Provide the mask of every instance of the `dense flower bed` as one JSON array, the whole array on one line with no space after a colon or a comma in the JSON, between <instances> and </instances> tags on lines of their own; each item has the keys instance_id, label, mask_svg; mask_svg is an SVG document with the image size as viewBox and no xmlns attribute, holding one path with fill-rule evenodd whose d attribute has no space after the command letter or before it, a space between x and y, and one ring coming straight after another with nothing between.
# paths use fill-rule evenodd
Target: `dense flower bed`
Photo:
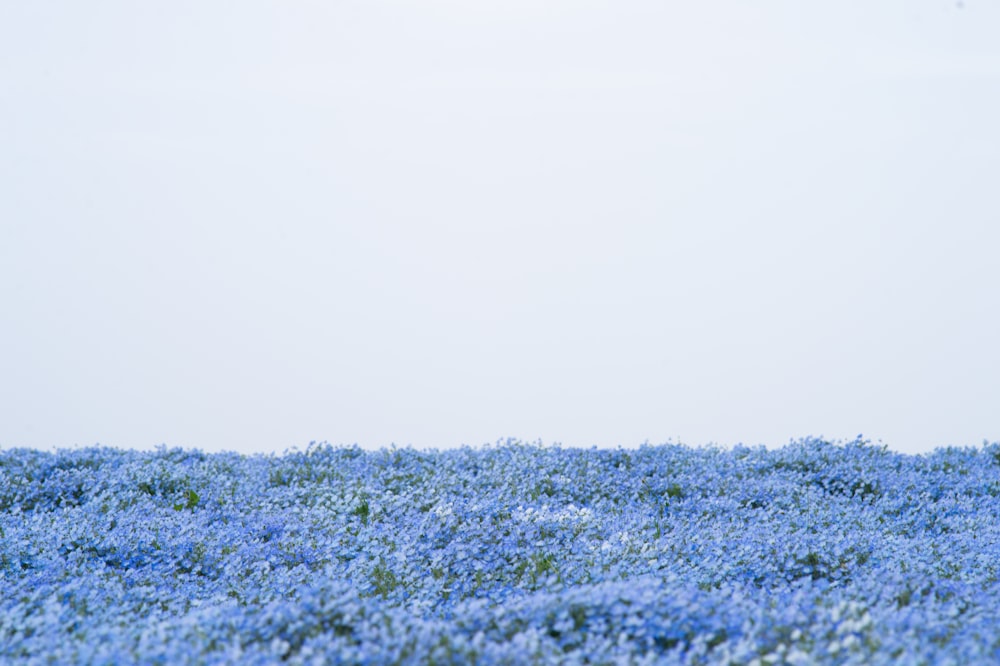
<instances>
[{"instance_id":1,"label":"dense flower bed","mask_svg":"<svg viewBox=\"0 0 1000 666\"><path fill-rule=\"evenodd\" d=\"M50 453L26 450L0 451L0 661L24 663L387 663L624 664L999 663L1000 648L1000 443L911 457L858 441L841 445L806 439L779 450L739 447L729 451L669 445L630 450L564 449L508 442L485 448L434 452L318 447L274 457L167 450L140 452L100 448Z\"/></svg>"}]
</instances>

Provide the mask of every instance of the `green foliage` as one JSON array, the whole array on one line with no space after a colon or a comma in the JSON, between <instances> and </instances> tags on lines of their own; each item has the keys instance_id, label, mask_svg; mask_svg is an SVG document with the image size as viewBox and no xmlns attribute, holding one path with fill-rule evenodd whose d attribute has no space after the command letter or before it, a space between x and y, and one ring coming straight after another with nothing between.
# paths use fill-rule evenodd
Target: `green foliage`
<instances>
[{"instance_id":1,"label":"green foliage","mask_svg":"<svg viewBox=\"0 0 1000 666\"><path fill-rule=\"evenodd\" d=\"M374 568L371 575L375 593L386 599L393 590L399 586L399 582L392 570L387 567L380 561Z\"/></svg>"},{"instance_id":2,"label":"green foliage","mask_svg":"<svg viewBox=\"0 0 1000 666\"><path fill-rule=\"evenodd\" d=\"M529 575L533 584L537 583L539 579L551 573L558 573L555 559L550 553L533 552L531 557L533 568Z\"/></svg>"},{"instance_id":3,"label":"green foliage","mask_svg":"<svg viewBox=\"0 0 1000 666\"><path fill-rule=\"evenodd\" d=\"M683 488L679 485L675 483L671 483L665 490L665 493L668 498L673 499L679 499L684 497L685 495Z\"/></svg>"},{"instance_id":4,"label":"green foliage","mask_svg":"<svg viewBox=\"0 0 1000 666\"><path fill-rule=\"evenodd\" d=\"M587 617L587 610L586 606L578 604L571 604L569 610L570 617L573 621L573 630L578 631L585 626Z\"/></svg>"},{"instance_id":5,"label":"green foliage","mask_svg":"<svg viewBox=\"0 0 1000 666\"><path fill-rule=\"evenodd\" d=\"M188 489L185 495L185 502L174 504L173 507L176 511L189 510L193 510L198 504L201 498L194 490Z\"/></svg>"},{"instance_id":6,"label":"green foliage","mask_svg":"<svg viewBox=\"0 0 1000 666\"><path fill-rule=\"evenodd\" d=\"M367 498L363 496L359 503L352 513L360 518L362 522L366 527L369 524L370 516L370 506Z\"/></svg>"},{"instance_id":7,"label":"green foliage","mask_svg":"<svg viewBox=\"0 0 1000 666\"><path fill-rule=\"evenodd\" d=\"M282 468L271 469L269 473L269 484L273 487L279 487L291 485L295 478L294 474Z\"/></svg>"},{"instance_id":8,"label":"green foliage","mask_svg":"<svg viewBox=\"0 0 1000 666\"><path fill-rule=\"evenodd\" d=\"M551 497L556 494L556 490L555 485L552 480L548 478L544 478L534 485L530 493L530 497L535 500L540 499L543 495L546 497Z\"/></svg>"}]
</instances>

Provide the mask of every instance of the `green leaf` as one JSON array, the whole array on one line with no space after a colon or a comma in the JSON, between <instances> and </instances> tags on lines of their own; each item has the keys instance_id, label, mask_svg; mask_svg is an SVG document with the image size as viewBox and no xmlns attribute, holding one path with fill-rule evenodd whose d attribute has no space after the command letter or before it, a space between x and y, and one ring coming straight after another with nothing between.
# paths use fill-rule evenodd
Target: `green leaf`
<instances>
[{"instance_id":1,"label":"green leaf","mask_svg":"<svg viewBox=\"0 0 1000 666\"><path fill-rule=\"evenodd\" d=\"M200 498L198 494L194 491L189 489L186 493L186 503L174 504L173 508L178 511L186 509L193 510L198 505Z\"/></svg>"}]
</instances>

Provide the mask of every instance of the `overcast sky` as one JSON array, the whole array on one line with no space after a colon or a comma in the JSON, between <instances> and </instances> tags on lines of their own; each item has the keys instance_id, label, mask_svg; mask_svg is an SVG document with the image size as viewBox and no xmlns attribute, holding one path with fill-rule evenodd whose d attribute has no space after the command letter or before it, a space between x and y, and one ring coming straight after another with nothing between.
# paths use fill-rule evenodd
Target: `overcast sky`
<instances>
[{"instance_id":1,"label":"overcast sky","mask_svg":"<svg viewBox=\"0 0 1000 666\"><path fill-rule=\"evenodd\" d=\"M1000 440L1000 3L975 0L890 1L454 0L283 2L92 2L6 2L0 5L0 447L156 446L267 453L319 441L372 448L476 446L508 437L586 447L666 442L782 445L801 436L866 437L907 453Z\"/></svg>"}]
</instances>

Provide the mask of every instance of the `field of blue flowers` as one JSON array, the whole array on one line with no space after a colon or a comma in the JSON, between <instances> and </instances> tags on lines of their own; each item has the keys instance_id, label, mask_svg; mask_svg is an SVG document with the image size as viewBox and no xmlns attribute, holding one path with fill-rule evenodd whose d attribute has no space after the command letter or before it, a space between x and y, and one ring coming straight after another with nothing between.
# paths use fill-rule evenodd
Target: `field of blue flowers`
<instances>
[{"instance_id":1,"label":"field of blue flowers","mask_svg":"<svg viewBox=\"0 0 1000 666\"><path fill-rule=\"evenodd\" d=\"M21 663L154 664L218 663L523 664L945 664L1000 663L1000 444L907 456L861 441L834 444L809 438L777 450L740 447L730 450L667 445L628 450L570 449L506 441L493 447L432 452L316 446L275 457L161 449L152 452L96 448L51 453L24 449L0 451L0 661Z\"/></svg>"}]
</instances>

